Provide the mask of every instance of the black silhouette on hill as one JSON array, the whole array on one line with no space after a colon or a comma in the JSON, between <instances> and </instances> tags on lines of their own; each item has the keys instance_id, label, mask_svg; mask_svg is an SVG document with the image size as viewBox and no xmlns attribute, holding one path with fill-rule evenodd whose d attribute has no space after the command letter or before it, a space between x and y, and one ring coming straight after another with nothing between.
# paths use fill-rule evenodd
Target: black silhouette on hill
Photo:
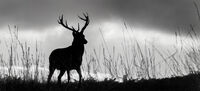
<instances>
[{"instance_id":1,"label":"black silhouette on hill","mask_svg":"<svg viewBox=\"0 0 200 91\"><path fill-rule=\"evenodd\" d=\"M66 20L66 23L63 23L63 15L60 17L59 18L58 23L60 24L67 29L72 31L73 38L74 38L71 46L65 48L61 48L53 50L49 57L49 73L47 82L49 83L53 74L55 70L56 69L60 70L60 73L58 77L58 83L61 83L61 79L66 70L67 71L68 77L68 83L70 80L70 70L75 69L79 75L79 83L81 83L82 74L81 73L81 69L80 67L82 63L82 58L84 51L84 44L88 43L87 42L83 33L87 26L88 26L90 19L89 21L89 17L87 13L85 14L84 12L84 18L78 16L81 20L85 21L85 25L83 26L81 30L80 31L79 24L78 25L78 29L76 29L73 27L69 27Z\"/></svg>"}]
</instances>

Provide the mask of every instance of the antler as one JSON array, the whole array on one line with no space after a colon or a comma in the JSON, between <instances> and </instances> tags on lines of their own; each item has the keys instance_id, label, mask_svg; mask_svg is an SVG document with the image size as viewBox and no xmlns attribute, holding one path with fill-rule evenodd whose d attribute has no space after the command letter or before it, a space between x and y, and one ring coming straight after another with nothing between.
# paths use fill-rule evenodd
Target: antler
<instances>
[{"instance_id":1,"label":"antler","mask_svg":"<svg viewBox=\"0 0 200 91\"><path fill-rule=\"evenodd\" d=\"M81 20L85 21L85 25L84 26L81 30L80 33L83 33L85 29L88 25L90 21L89 18L88 13L85 14L84 12L83 14L85 18L83 18L79 16L78 16Z\"/></svg>"},{"instance_id":2,"label":"antler","mask_svg":"<svg viewBox=\"0 0 200 91\"><path fill-rule=\"evenodd\" d=\"M66 20L64 25L63 20L63 14L60 18L60 15L59 18L58 23L62 25L64 27L74 32L79 31L79 23L78 26L78 30L76 30L73 26L70 28L67 23L67 22Z\"/></svg>"},{"instance_id":3,"label":"antler","mask_svg":"<svg viewBox=\"0 0 200 91\"><path fill-rule=\"evenodd\" d=\"M79 32L80 27L79 24L78 22L78 29L76 30L73 26L70 28L67 23L67 22L66 20L64 25L63 20L63 15L60 17L59 18L58 23L62 25L64 27L74 32ZM83 14L85 18L83 18L79 16L78 16L81 20L85 21L85 24L81 30L80 33L83 33L85 29L88 25L90 20L89 19L88 13L85 14L84 12Z\"/></svg>"}]
</instances>

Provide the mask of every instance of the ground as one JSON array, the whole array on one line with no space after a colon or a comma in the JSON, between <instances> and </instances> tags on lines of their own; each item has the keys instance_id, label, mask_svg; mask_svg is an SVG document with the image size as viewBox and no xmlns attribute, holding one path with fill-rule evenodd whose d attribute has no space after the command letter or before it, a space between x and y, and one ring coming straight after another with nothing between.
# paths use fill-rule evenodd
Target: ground
<instances>
[{"instance_id":1,"label":"ground","mask_svg":"<svg viewBox=\"0 0 200 91\"><path fill-rule=\"evenodd\" d=\"M176 77L161 79L153 79L134 81L136 80L128 80L124 82L117 82L111 79L106 79L103 81L97 81L93 79L90 79L84 80L83 79L80 90L78 87L78 82L63 83L59 85L55 82L48 84L45 82L40 82L33 80L24 80L20 78L11 77L1 78L0 83L0 91L67 91L65 90L70 91L200 91L200 74L191 74L189 75L180 77Z\"/></svg>"}]
</instances>

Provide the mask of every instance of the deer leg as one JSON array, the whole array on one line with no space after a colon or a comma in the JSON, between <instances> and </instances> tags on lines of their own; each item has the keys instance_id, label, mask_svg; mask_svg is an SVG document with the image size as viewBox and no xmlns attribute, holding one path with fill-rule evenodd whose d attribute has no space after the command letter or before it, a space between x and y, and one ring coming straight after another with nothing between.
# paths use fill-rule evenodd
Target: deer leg
<instances>
[{"instance_id":1,"label":"deer leg","mask_svg":"<svg viewBox=\"0 0 200 91\"><path fill-rule=\"evenodd\" d=\"M80 67L79 69L78 67L77 72L79 76L79 83L81 83L82 76L81 71Z\"/></svg>"},{"instance_id":2,"label":"deer leg","mask_svg":"<svg viewBox=\"0 0 200 91\"><path fill-rule=\"evenodd\" d=\"M70 80L70 70L67 70L68 82L69 84Z\"/></svg>"},{"instance_id":3,"label":"deer leg","mask_svg":"<svg viewBox=\"0 0 200 91\"><path fill-rule=\"evenodd\" d=\"M61 79L65 72L65 70L60 70L60 73L58 77L58 84L62 83L61 82Z\"/></svg>"},{"instance_id":4,"label":"deer leg","mask_svg":"<svg viewBox=\"0 0 200 91\"><path fill-rule=\"evenodd\" d=\"M77 70L76 68L78 75L79 73L79 80L78 89L82 88L81 87L81 82L82 76L80 66Z\"/></svg>"},{"instance_id":5,"label":"deer leg","mask_svg":"<svg viewBox=\"0 0 200 91\"><path fill-rule=\"evenodd\" d=\"M47 83L49 83L53 74L55 70L55 68L51 67L49 67L49 73L47 81Z\"/></svg>"}]
</instances>

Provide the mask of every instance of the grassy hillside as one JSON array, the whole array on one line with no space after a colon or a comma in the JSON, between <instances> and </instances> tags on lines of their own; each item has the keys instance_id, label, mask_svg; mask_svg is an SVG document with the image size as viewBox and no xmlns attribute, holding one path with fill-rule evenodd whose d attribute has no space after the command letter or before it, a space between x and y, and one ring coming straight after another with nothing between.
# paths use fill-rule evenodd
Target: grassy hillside
<instances>
[{"instance_id":1,"label":"grassy hillside","mask_svg":"<svg viewBox=\"0 0 200 91\"><path fill-rule=\"evenodd\" d=\"M51 84L47 85L46 82L39 82L32 80L23 80L19 78L15 78L9 77L0 79L0 91L65 91L63 90L74 91L78 90L81 91L199 91L200 89L200 74L191 74L183 77L179 77L160 79L156 79L142 80L136 81L132 80L128 80L121 83L116 81L112 80L105 79L104 81L98 81L91 79L85 80L83 81L80 89L78 89L78 84L77 82L66 84L68 83L63 83L60 85L56 84L56 82L52 82Z\"/></svg>"},{"instance_id":2,"label":"grassy hillside","mask_svg":"<svg viewBox=\"0 0 200 91\"><path fill-rule=\"evenodd\" d=\"M66 84L68 83L63 83L60 85L58 85L54 82L48 85L47 85L45 81L40 82L37 80L46 80L47 74L40 69L47 68L48 64L48 58L46 59L44 54L37 42L36 41L35 46L30 44L27 42L22 42L18 37L18 29L13 30L9 28L11 37L10 41L6 41L5 45L1 44L0 63L1 68L5 69L5 71L0 71L0 91L61 91L65 90L72 91L76 90L85 91L200 91L200 74L196 74L195 72L200 70L200 59L199 42L200 36L196 36L196 32L194 31L187 33L191 36L183 37L180 33L175 33L175 37L177 42L176 46L169 46L169 49L163 48L159 46L152 43L146 44L141 44L136 40L131 37L127 38L127 40L125 36L124 39L121 43L120 52L117 48L117 46L107 46L108 44L104 39L102 44L99 48L95 48L91 50L87 50L84 55L83 59L82 70L87 73L86 78L90 77L88 80L84 80L80 89L78 89L78 84L77 82ZM90 78L95 77L91 74L95 74L96 78L98 73L109 74L110 78L120 78L124 79L123 83L117 82L114 80L109 80L97 81ZM23 70L17 71L16 67L20 67ZM125 79L142 79L143 80L127 80ZM190 39L194 41L188 41L187 39ZM5 77L3 76L8 75Z\"/></svg>"}]
</instances>

